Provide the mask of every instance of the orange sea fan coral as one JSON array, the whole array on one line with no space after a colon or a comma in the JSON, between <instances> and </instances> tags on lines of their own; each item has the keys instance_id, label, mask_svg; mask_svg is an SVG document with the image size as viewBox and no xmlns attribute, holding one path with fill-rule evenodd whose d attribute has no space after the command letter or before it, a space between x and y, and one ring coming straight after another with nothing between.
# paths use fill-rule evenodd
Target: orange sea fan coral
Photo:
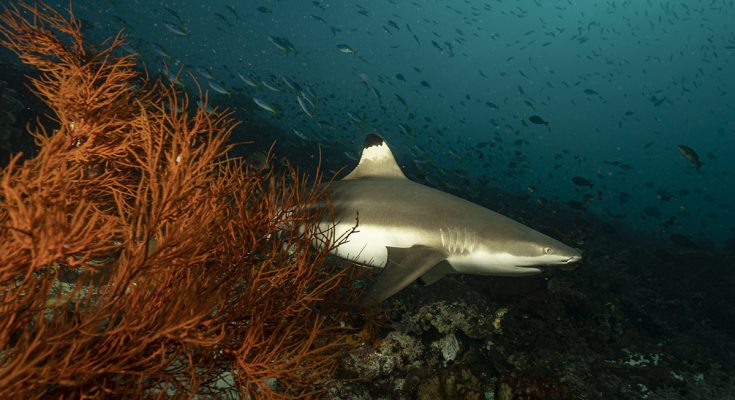
<instances>
[{"instance_id":1,"label":"orange sea fan coral","mask_svg":"<svg viewBox=\"0 0 735 400\"><path fill-rule=\"evenodd\" d=\"M311 179L290 168L278 175L271 169L253 167L227 156L229 135L236 124L228 113L207 113L206 103L194 108L176 87L150 81L135 70L135 56L117 54L125 36L118 35L100 51L85 46L77 21L41 4L20 3L6 7L0 16L0 42L40 72L30 79L34 90L53 112L51 127L32 132L40 147L38 154L22 163L17 155L0 173L0 398L190 397L196 394L223 397L289 398L321 396L349 342L346 310L340 304L346 273L327 254L338 241L318 230L316 222L329 218L329 209L310 206L328 203L319 173ZM316 238L329 241L321 251L311 246Z\"/></svg>"}]
</instances>

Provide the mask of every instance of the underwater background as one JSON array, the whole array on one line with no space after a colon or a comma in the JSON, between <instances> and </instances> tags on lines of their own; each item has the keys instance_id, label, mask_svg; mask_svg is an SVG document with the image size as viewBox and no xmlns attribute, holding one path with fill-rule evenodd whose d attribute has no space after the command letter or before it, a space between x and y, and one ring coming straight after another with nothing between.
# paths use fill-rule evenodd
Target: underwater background
<instances>
[{"instance_id":1,"label":"underwater background","mask_svg":"<svg viewBox=\"0 0 735 400\"><path fill-rule=\"evenodd\" d=\"M246 124L240 131L244 139L256 138L262 151L278 138L278 153L297 164L317 154L321 145L327 170L354 165L366 132L377 131L389 142L400 164L415 179L487 206L493 203L491 189L523 195L540 213L547 202L563 204L575 212L592 214L617 229L677 246L721 247L735 236L733 153L735 149L733 1L392 1L371 2L333 1L206 1L75 1L74 8L91 40L99 41L121 30L128 36L129 51L140 53L151 75L180 74L179 81L195 93L194 77L215 104L232 107ZM702 167L684 157L679 144L695 151ZM254 132L247 124L269 127ZM256 99L277 113L258 107Z\"/></svg>"},{"instance_id":2,"label":"underwater background","mask_svg":"<svg viewBox=\"0 0 735 400\"><path fill-rule=\"evenodd\" d=\"M121 30L127 35L129 53L138 53L149 74L180 82L194 98L206 90L212 106L231 108L242 122L233 140L254 142L236 149L254 160L263 160L274 141L274 154L307 171L320 163L329 174L348 171L356 164L365 134L377 131L389 144L408 177L506 214L585 251L586 264L560 281L527 281L509 290L501 288L509 281L470 277L438 287L435 308L420 309L384 341L406 353L396 358L392 371L408 367L421 343L407 334L432 328L435 336L423 340L438 344L445 366L456 360L447 358L446 347L467 355L471 349L488 347L474 342L495 335L507 309L475 298L473 307L452 308L458 293L494 293L493 301L514 303L521 310L507 323L525 332L498 354L487 349L483 354L502 379L557 390L540 376L509 371L508 349L529 343L558 352L549 361L577 368L571 385L587 383L581 371L593 364L580 354L603 354L595 362L619 362L605 388L628 386L618 392L577 398L735 398L730 372L735 364L733 293L735 258L735 162L735 2L724 0L688 1L468 1L155 1L75 1L72 6L90 43L99 43ZM26 71L9 51L0 48L0 85L3 90L0 154L4 166L12 151L34 152L23 127L43 108L24 88ZM561 327L547 320L542 327L531 324L539 304L559 301L573 311L547 310L570 322ZM374 376L382 386L365 389L366 394L402 392L382 374L353 367L351 371ZM606 333L590 333L599 340L576 353L572 348L577 336L603 326ZM552 330L569 340L546 343L533 333ZM465 322L489 313L488 327L467 330ZM419 304L417 291L406 294L404 311ZM430 379L415 370L405 381ZM671 347L661 338L679 333ZM61 10L70 6L65 2L48 2ZM452 321L439 324L435 315L445 315ZM628 326L637 326L636 334L625 333ZM537 294L541 285L552 294ZM420 304L431 304L424 294Z\"/></svg>"}]
</instances>

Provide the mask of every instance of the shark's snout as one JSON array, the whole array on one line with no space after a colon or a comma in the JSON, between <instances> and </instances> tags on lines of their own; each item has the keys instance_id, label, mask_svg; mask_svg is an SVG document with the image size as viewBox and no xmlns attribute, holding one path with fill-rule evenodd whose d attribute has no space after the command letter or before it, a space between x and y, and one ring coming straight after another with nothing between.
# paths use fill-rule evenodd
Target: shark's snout
<instances>
[{"instance_id":1,"label":"shark's snout","mask_svg":"<svg viewBox=\"0 0 735 400\"><path fill-rule=\"evenodd\" d=\"M575 269L579 266L577 264L582 258L582 254L578 250L574 249L574 254L569 255L569 257L564 260L560 262L560 269L564 271L570 271Z\"/></svg>"}]
</instances>

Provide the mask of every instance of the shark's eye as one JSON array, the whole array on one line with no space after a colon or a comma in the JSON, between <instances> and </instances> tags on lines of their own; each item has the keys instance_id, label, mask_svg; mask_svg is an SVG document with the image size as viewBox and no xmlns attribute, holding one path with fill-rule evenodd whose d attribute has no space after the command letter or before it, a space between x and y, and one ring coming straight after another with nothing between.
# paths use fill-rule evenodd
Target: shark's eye
<instances>
[{"instance_id":1,"label":"shark's eye","mask_svg":"<svg viewBox=\"0 0 735 400\"><path fill-rule=\"evenodd\" d=\"M544 247L543 250L544 254L551 254L553 253L553 249L550 247Z\"/></svg>"}]
</instances>

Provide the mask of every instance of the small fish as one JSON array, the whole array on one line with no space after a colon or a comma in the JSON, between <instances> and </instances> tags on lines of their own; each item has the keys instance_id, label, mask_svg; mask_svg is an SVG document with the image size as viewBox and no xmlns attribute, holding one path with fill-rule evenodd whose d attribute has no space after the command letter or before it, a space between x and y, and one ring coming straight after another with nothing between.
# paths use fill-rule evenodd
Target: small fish
<instances>
[{"instance_id":1,"label":"small fish","mask_svg":"<svg viewBox=\"0 0 735 400\"><path fill-rule=\"evenodd\" d=\"M201 108L203 107L205 112L208 113L212 114L216 116L220 115L220 112L210 104L206 104L201 101L202 100L197 100L197 105L200 109ZM180 112L182 112L181 109Z\"/></svg>"},{"instance_id":2,"label":"small fish","mask_svg":"<svg viewBox=\"0 0 735 400\"><path fill-rule=\"evenodd\" d=\"M291 53L298 54L298 52L293 44L287 39L280 37L273 36L269 36L268 39L270 42L286 54Z\"/></svg>"},{"instance_id":3,"label":"small fish","mask_svg":"<svg viewBox=\"0 0 735 400\"><path fill-rule=\"evenodd\" d=\"M400 95L396 94L395 95L395 96L399 102L403 105L406 111L408 111L408 106L406 102Z\"/></svg>"},{"instance_id":4,"label":"small fish","mask_svg":"<svg viewBox=\"0 0 735 400\"><path fill-rule=\"evenodd\" d=\"M302 110L309 118L313 118L313 115L306 103L306 101L299 95L297 95L297 101L299 105Z\"/></svg>"},{"instance_id":5,"label":"small fish","mask_svg":"<svg viewBox=\"0 0 735 400\"><path fill-rule=\"evenodd\" d=\"M374 87L370 87L370 90L374 97L378 100L379 104L382 104L382 97L379 91Z\"/></svg>"},{"instance_id":6,"label":"small fish","mask_svg":"<svg viewBox=\"0 0 735 400\"><path fill-rule=\"evenodd\" d=\"M173 74L168 68L164 68L163 71L163 75L173 84L181 88L186 88L185 84L179 79L178 75Z\"/></svg>"},{"instance_id":7,"label":"small fish","mask_svg":"<svg viewBox=\"0 0 735 400\"><path fill-rule=\"evenodd\" d=\"M592 182L584 178L577 176L576 176L572 178L572 181L575 185L583 187L590 187L594 185Z\"/></svg>"},{"instance_id":8,"label":"small fish","mask_svg":"<svg viewBox=\"0 0 735 400\"><path fill-rule=\"evenodd\" d=\"M539 116L535 115L534 115L530 117L529 116L529 121L534 124L543 125L548 126L549 122L547 121L546 121Z\"/></svg>"},{"instance_id":9,"label":"small fish","mask_svg":"<svg viewBox=\"0 0 735 400\"><path fill-rule=\"evenodd\" d=\"M320 128L324 129L327 129L333 132L335 132L340 128L335 124L327 121L322 120L318 121L317 120L317 124Z\"/></svg>"},{"instance_id":10,"label":"small fish","mask_svg":"<svg viewBox=\"0 0 735 400\"><path fill-rule=\"evenodd\" d=\"M140 52L130 45L126 43L121 45L122 50L123 50L127 53L132 55L136 55L140 54Z\"/></svg>"},{"instance_id":11,"label":"small fish","mask_svg":"<svg viewBox=\"0 0 735 400\"><path fill-rule=\"evenodd\" d=\"M598 92L594 91L596 90L590 89L589 88L584 90L584 93L588 95L598 95Z\"/></svg>"},{"instance_id":12,"label":"small fish","mask_svg":"<svg viewBox=\"0 0 735 400\"><path fill-rule=\"evenodd\" d=\"M281 113L280 109L276 106L269 103L259 98L255 97L251 98L256 105L264 110L269 111L272 115L273 116L277 116L281 114Z\"/></svg>"},{"instance_id":13,"label":"small fish","mask_svg":"<svg viewBox=\"0 0 735 400\"><path fill-rule=\"evenodd\" d=\"M183 28L177 25L171 23L165 22L163 24L166 29L167 30L175 35L184 37L189 35L189 32Z\"/></svg>"},{"instance_id":14,"label":"small fish","mask_svg":"<svg viewBox=\"0 0 735 400\"><path fill-rule=\"evenodd\" d=\"M292 91L297 92L297 93L302 91L302 89L299 84L293 81L282 75L281 74L281 79L287 87L289 87Z\"/></svg>"},{"instance_id":15,"label":"small fish","mask_svg":"<svg viewBox=\"0 0 735 400\"><path fill-rule=\"evenodd\" d=\"M164 10L170 14L173 17L181 24L183 23L183 21L176 11L170 8L163 6Z\"/></svg>"},{"instance_id":16,"label":"small fish","mask_svg":"<svg viewBox=\"0 0 735 400\"><path fill-rule=\"evenodd\" d=\"M347 115L350 120L357 125L361 125L364 124L364 119L360 117L356 116L350 112L347 112Z\"/></svg>"},{"instance_id":17,"label":"small fish","mask_svg":"<svg viewBox=\"0 0 735 400\"><path fill-rule=\"evenodd\" d=\"M424 80L420 82L421 86L428 88L431 88L430 84L425 80Z\"/></svg>"},{"instance_id":18,"label":"small fish","mask_svg":"<svg viewBox=\"0 0 735 400\"><path fill-rule=\"evenodd\" d=\"M228 20L226 16L225 16L220 13L214 13L214 15L226 25L230 28L233 28L233 24Z\"/></svg>"},{"instance_id":19,"label":"small fish","mask_svg":"<svg viewBox=\"0 0 735 400\"><path fill-rule=\"evenodd\" d=\"M364 73L359 73L357 76L359 81L367 88L369 88L370 80L368 75Z\"/></svg>"},{"instance_id":20,"label":"small fish","mask_svg":"<svg viewBox=\"0 0 735 400\"><path fill-rule=\"evenodd\" d=\"M311 109L315 109L316 107L314 103L314 101L308 93L308 92L303 90L299 93L303 100L309 105Z\"/></svg>"},{"instance_id":21,"label":"small fish","mask_svg":"<svg viewBox=\"0 0 735 400\"><path fill-rule=\"evenodd\" d=\"M194 66L194 70L197 74L205 79L210 80L215 80L217 79L208 69L198 66Z\"/></svg>"},{"instance_id":22,"label":"small fish","mask_svg":"<svg viewBox=\"0 0 735 400\"><path fill-rule=\"evenodd\" d=\"M303 91L302 92L302 96L310 100L314 100L319 98L313 88L309 87L310 86L305 86Z\"/></svg>"},{"instance_id":23,"label":"small fish","mask_svg":"<svg viewBox=\"0 0 735 400\"><path fill-rule=\"evenodd\" d=\"M234 17L238 20L240 19L239 15L238 15L237 11L234 7L230 5L226 5L227 8Z\"/></svg>"},{"instance_id":24,"label":"small fish","mask_svg":"<svg viewBox=\"0 0 735 400\"><path fill-rule=\"evenodd\" d=\"M404 82L406 82L406 80L403 74L399 73L395 75L395 78Z\"/></svg>"},{"instance_id":25,"label":"small fish","mask_svg":"<svg viewBox=\"0 0 735 400\"><path fill-rule=\"evenodd\" d=\"M211 89L220 94L226 95L227 96L231 96L231 92L224 87L218 82L212 81L208 81L208 85Z\"/></svg>"},{"instance_id":26,"label":"small fish","mask_svg":"<svg viewBox=\"0 0 735 400\"><path fill-rule=\"evenodd\" d=\"M350 46L346 44L337 44L336 47L338 51L347 54L355 54L356 52L356 50Z\"/></svg>"},{"instance_id":27,"label":"small fish","mask_svg":"<svg viewBox=\"0 0 735 400\"><path fill-rule=\"evenodd\" d=\"M264 6L261 6L256 8L256 10L260 12L265 14L269 14L272 13L272 10Z\"/></svg>"},{"instance_id":28,"label":"small fish","mask_svg":"<svg viewBox=\"0 0 735 400\"><path fill-rule=\"evenodd\" d=\"M238 77L247 85L254 88L258 88L261 86L260 85L256 83L251 79L247 77L246 77L240 73L237 73Z\"/></svg>"},{"instance_id":29,"label":"small fish","mask_svg":"<svg viewBox=\"0 0 735 400\"><path fill-rule=\"evenodd\" d=\"M697 153L697 152L690 147L685 145L678 145L677 147L682 155L694 165L696 170L699 171L701 166L704 164L701 162Z\"/></svg>"},{"instance_id":30,"label":"small fish","mask_svg":"<svg viewBox=\"0 0 735 400\"><path fill-rule=\"evenodd\" d=\"M171 59L171 56L164 47L156 43L152 43L151 46L156 54L166 59Z\"/></svg>"},{"instance_id":31,"label":"small fish","mask_svg":"<svg viewBox=\"0 0 735 400\"><path fill-rule=\"evenodd\" d=\"M292 129L292 130L294 134L298 137L303 140L308 140L308 137L301 132L299 131L295 128Z\"/></svg>"},{"instance_id":32,"label":"small fish","mask_svg":"<svg viewBox=\"0 0 735 400\"><path fill-rule=\"evenodd\" d=\"M410 136L414 138L416 137L416 132L411 128L402 123L398 125L398 126L401 132L405 135Z\"/></svg>"},{"instance_id":33,"label":"small fish","mask_svg":"<svg viewBox=\"0 0 735 400\"><path fill-rule=\"evenodd\" d=\"M278 88L264 80L261 80L261 85L274 92L281 92L281 89Z\"/></svg>"}]
</instances>

